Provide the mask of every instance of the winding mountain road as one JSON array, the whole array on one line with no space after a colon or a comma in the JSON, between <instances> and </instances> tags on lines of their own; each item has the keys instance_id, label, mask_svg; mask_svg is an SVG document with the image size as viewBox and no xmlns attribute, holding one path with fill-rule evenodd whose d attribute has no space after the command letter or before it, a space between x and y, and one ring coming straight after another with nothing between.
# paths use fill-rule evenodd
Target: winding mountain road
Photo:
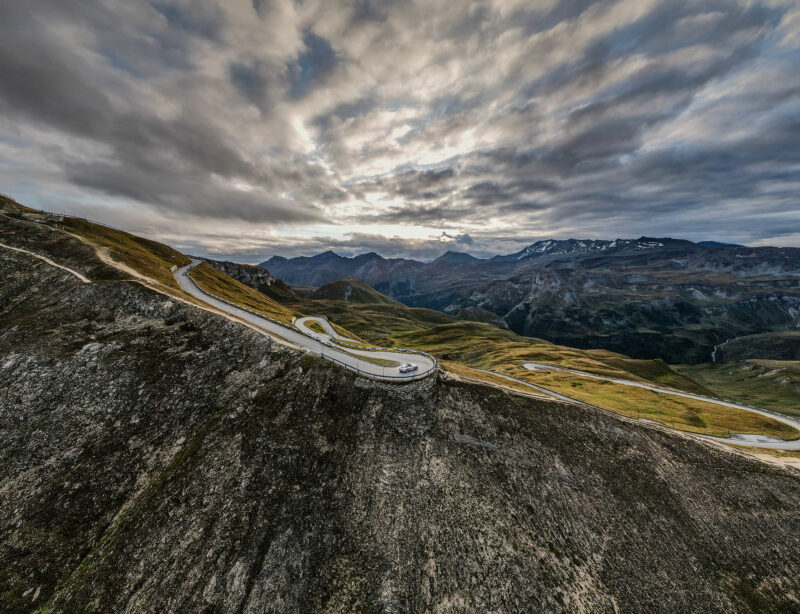
<instances>
[{"instance_id":1,"label":"winding mountain road","mask_svg":"<svg viewBox=\"0 0 800 614\"><path fill-rule=\"evenodd\" d=\"M330 341L331 337L346 343L356 341L337 335L326 319L315 317L301 318L304 325L295 327L272 320L266 317L233 305L202 290L190 276L189 271L203 261L193 258L192 263L174 271L174 275L182 290L219 310L234 316L308 351L372 378L379 379L410 381L428 376L436 370L436 362L432 357L408 350L359 349L354 347L340 348ZM304 323L312 320L319 322L330 335L324 335L310 330ZM415 364L418 370L408 374L401 374L398 367L403 364ZM396 366L381 365L369 360L396 362Z\"/></svg>"},{"instance_id":2,"label":"winding mountain road","mask_svg":"<svg viewBox=\"0 0 800 614\"><path fill-rule=\"evenodd\" d=\"M324 316L306 316L297 319L293 324L307 334L315 337L319 337L325 339L333 339L345 343L359 344L360 342L357 340L339 335ZM319 324L325 331L325 335L311 329L308 325L313 322Z\"/></svg>"},{"instance_id":3,"label":"winding mountain road","mask_svg":"<svg viewBox=\"0 0 800 614\"><path fill-rule=\"evenodd\" d=\"M379 379L417 379L432 373L436 366L435 361L429 356L401 350L361 349L354 345L357 341L338 334L324 316L307 316L296 319L293 327L278 323L225 302L203 291L187 273L202 261L193 260L191 264L175 271L175 277L183 290L214 307L235 316L288 341L293 344L371 377ZM740 404L624 379L614 378L542 363L526 362L522 366L530 370L560 371L576 376L607 381L623 385L638 387L665 394L679 396L760 414L800 430L800 421L777 413ZM785 450L800 450L800 439L789 441L751 434L732 434L730 438L697 435L710 439L749 446ZM584 404L583 402L534 384L492 371L487 372L522 384L561 400ZM368 361L371 358L403 364L414 364L419 368L416 372L406 375L399 373L398 366L385 366ZM321 333L310 328L312 322L318 324L325 332Z\"/></svg>"}]
</instances>

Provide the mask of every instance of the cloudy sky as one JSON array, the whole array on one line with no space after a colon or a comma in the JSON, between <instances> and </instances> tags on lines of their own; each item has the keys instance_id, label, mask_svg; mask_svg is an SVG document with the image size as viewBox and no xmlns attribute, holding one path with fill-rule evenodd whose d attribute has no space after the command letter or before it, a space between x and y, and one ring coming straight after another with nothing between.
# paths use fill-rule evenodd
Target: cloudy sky
<instances>
[{"instance_id":1,"label":"cloudy sky","mask_svg":"<svg viewBox=\"0 0 800 614\"><path fill-rule=\"evenodd\" d=\"M31 206L76 213L165 241L187 252L254 261L276 254L291 256L332 249L344 255L374 250L387 256L434 257L448 249L483 255L512 252L539 238L669 236L756 244L800 245L800 4L795 0L490 0L315 0L0 0L0 190Z\"/></svg>"}]
</instances>

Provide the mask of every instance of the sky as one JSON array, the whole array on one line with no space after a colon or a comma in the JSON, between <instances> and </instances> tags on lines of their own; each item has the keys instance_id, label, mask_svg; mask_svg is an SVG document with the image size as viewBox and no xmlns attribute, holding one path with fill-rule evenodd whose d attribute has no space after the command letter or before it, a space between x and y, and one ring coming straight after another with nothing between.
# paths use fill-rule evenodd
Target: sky
<instances>
[{"instance_id":1,"label":"sky","mask_svg":"<svg viewBox=\"0 0 800 614\"><path fill-rule=\"evenodd\" d=\"M188 253L256 263L273 255L309 255L330 249L345 256L374 250L387 257L433 258L450 249L480 256L510 253L543 238L634 238L642 235L800 247L800 3L795 0L484 0L315 0L0 0L0 190L29 206L80 215L166 242Z\"/></svg>"}]
</instances>

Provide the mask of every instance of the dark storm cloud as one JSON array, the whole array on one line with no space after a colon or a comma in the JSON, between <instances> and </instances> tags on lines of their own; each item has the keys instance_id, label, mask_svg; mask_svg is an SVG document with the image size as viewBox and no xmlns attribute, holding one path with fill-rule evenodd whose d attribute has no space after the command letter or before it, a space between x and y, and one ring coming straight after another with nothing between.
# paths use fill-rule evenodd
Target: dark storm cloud
<instances>
[{"instance_id":1,"label":"dark storm cloud","mask_svg":"<svg viewBox=\"0 0 800 614\"><path fill-rule=\"evenodd\" d=\"M321 218L313 204L303 209L274 195L266 196L223 187L213 180L214 176L245 181L266 189L281 185L281 172L272 172L246 158L228 127L200 107L188 103L177 115L165 117L149 109L130 106L124 97L136 97L131 83L103 75L101 70L94 74L81 69L84 59L65 50L45 36L35 37L41 25L21 11L4 13L14 21L7 21L0 39L0 62L4 86L0 92L0 106L5 116L24 118L41 126L94 142L106 150L98 158L84 159L68 149L53 153L68 179L76 184L109 194L198 215L223 215L254 221L307 221ZM179 8L161 3L154 6L173 26L206 37L216 37L222 25L218 8L208 3L195 3Z\"/></svg>"},{"instance_id":2,"label":"dark storm cloud","mask_svg":"<svg viewBox=\"0 0 800 614\"><path fill-rule=\"evenodd\" d=\"M48 194L69 193L75 210L108 198L107 216L157 232L142 222L148 210L162 220L213 220L240 229L204 235L198 221L181 241L207 251L248 254L280 247L293 254L328 248L358 253L367 250L426 258L466 246L482 255L547 235L605 237L672 234L698 239L711 222L733 242L789 241L800 245L800 88L795 77L800 60L800 8L794 0L666 2L647 0L571 0L542 4L510 0L486 0L468 4L413 1L155 0L151 2L40 0L33 4L0 0L0 178L3 191ZM263 230L262 238L242 238L254 228Z\"/></svg>"}]
</instances>

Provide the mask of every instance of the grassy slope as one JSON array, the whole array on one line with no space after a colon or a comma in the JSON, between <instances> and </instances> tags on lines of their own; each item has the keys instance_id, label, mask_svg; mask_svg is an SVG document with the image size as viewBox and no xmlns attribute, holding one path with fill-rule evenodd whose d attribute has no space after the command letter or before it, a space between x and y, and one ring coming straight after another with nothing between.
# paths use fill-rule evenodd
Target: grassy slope
<instances>
[{"instance_id":1,"label":"grassy slope","mask_svg":"<svg viewBox=\"0 0 800 614\"><path fill-rule=\"evenodd\" d=\"M355 336L375 345L390 347L394 345L393 336L421 329L426 329L437 324L453 322L454 318L433 310L409 308L399 304L359 304L336 300L317 300L309 299L298 303L298 308L309 314L325 314L338 331L348 337ZM352 335L346 332L352 330Z\"/></svg>"},{"instance_id":2,"label":"grassy slope","mask_svg":"<svg viewBox=\"0 0 800 614\"><path fill-rule=\"evenodd\" d=\"M189 258L166 245L119 230L110 228L77 218L59 218L20 205L14 201L0 196L0 207L3 212L28 222L32 222L42 230L50 233L53 238L66 235L62 233L49 231L44 226L65 231L76 236L94 248L106 251L112 259L172 289L179 291L179 287L170 270L173 265L182 266L190 262ZM28 225L33 229L35 225Z\"/></svg>"},{"instance_id":3,"label":"grassy slope","mask_svg":"<svg viewBox=\"0 0 800 614\"><path fill-rule=\"evenodd\" d=\"M201 288L212 294L253 310L290 325L293 319L297 314L285 306L280 304L254 289L239 282L220 272L207 263L203 262L190 271L190 276Z\"/></svg>"},{"instance_id":4,"label":"grassy slope","mask_svg":"<svg viewBox=\"0 0 800 614\"><path fill-rule=\"evenodd\" d=\"M775 410L791 415L800 416L800 361L753 360L738 362L709 363L697 365L678 365L673 367L676 371L687 374L712 390L721 397Z\"/></svg>"},{"instance_id":5,"label":"grassy slope","mask_svg":"<svg viewBox=\"0 0 800 614\"><path fill-rule=\"evenodd\" d=\"M608 376L639 381L646 381L702 394L711 394L711 392L688 377L675 372L661 360L638 360L604 350L582 350L552 344L538 339L523 337L488 324L461 321L454 323L414 332L397 337L398 345L416 347L440 354L443 358L486 369L499 370L514 368L526 361L548 363Z\"/></svg>"},{"instance_id":6,"label":"grassy slope","mask_svg":"<svg viewBox=\"0 0 800 614\"><path fill-rule=\"evenodd\" d=\"M517 369L512 375L585 402L631 417L653 420L680 430L723 437L733 433L756 433L784 439L792 439L800 435L795 429L765 416L722 406L660 393L638 388L621 386L613 383L576 377L556 372L544 373Z\"/></svg>"},{"instance_id":7,"label":"grassy slope","mask_svg":"<svg viewBox=\"0 0 800 614\"><path fill-rule=\"evenodd\" d=\"M426 350L455 363L505 373L602 408L631 417L641 417L660 422L682 430L724 437L732 432L755 433L790 439L799 435L793 428L766 417L717 405L612 383L582 378L556 372L532 372L520 367L523 361L546 362L615 377L640 381L645 380L686 390L713 395L708 389L673 371L662 361L636 360L606 351L586 351L538 342L481 323L460 322L399 336L396 340L398 345ZM472 372L471 377L485 379L479 372Z\"/></svg>"}]
</instances>

